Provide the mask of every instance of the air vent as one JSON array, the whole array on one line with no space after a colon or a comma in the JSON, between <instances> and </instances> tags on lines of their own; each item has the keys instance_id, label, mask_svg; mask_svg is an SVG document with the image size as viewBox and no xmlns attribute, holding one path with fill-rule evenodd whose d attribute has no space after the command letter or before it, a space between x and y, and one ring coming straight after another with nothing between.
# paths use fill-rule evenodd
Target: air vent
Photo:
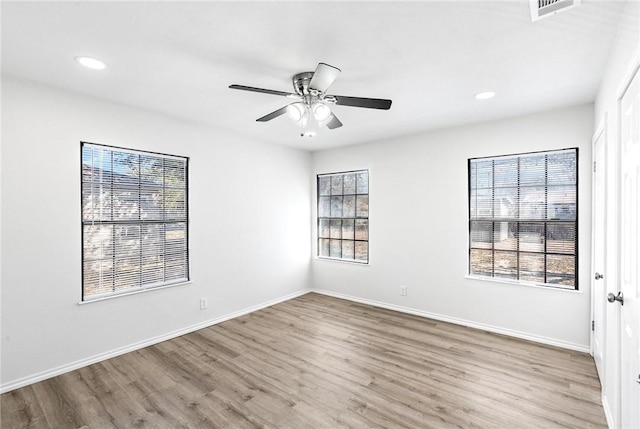
<instances>
[{"instance_id":1,"label":"air vent","mask_svg":"<svg viewBox=\"0 0 640 429\"><path fill-rule=\"evenodd\" d=\"M530 0L531 13L533 22L543 18L553 15L561 11L565 11L581 3L582 0Z\"/></svg>"}]
</instances>

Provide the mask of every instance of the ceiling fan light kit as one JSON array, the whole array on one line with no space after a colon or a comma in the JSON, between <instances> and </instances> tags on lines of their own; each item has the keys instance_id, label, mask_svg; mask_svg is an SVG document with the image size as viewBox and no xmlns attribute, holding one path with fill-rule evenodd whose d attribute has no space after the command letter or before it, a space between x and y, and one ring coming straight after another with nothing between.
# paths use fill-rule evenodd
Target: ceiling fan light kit
<instances>
[{"instance_id":1,"label":"ceiling fan light kit","mask_svg":"<svg viewBox=\"0 0 640 429\"><path fill-rule=\"evenodd\" d=\"M303 103L295 103L288 105L286 109L289 119L295 123L299 123L303 121L304 117L305 109Z\"/></svg>"},{"instance_id":2,"label":"ceiling fan light kit","mask_svg":"<svg viewBox=\"0 0 640 429\"><path fill-rule=\"evenodd\" d=\"M325 92L342 71L336 67L320 62L314 72L305 72L294 75L292 80L295 93L293 93L233 84L228 87L232 89L263 93L296 99L297 101L257 119L258 122L267 122L286 113L289 119L301 129L301 136L314 136L318 130L324 127L331 129L339 128L343 125L331 109L329 105L340 105L387 110L390 108L392 101L387 99L380 99L329 95Z\"/></svg>"},{"instance_id":3,"label":"ceiling fan light kit","mask_svg":"<svg viewBox=\"0 0 640 429\"><path fill-rule=\"evenodd\" d=\"M292 122L301 128L301 136L313 137L317 132L317 130L327 125L331 119L332 114L331 110L327 105L317 101L311 105L306 104L302 102L297 102L286 106L287 115Z\"/></svg>"}]
</instances>

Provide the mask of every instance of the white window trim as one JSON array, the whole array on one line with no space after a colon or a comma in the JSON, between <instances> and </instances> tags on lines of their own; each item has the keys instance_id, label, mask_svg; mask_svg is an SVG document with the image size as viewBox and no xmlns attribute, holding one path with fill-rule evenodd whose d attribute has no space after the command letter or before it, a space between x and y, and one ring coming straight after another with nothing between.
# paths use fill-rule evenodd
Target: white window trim
<instances>
[{"instance_id":1,"label":"white window trim","mask_svg":"<svg viewBox=\"0 0 640 429\"><path fill-rule=\"evenodd\" d=\"M319 255L319 242L320 238L319 223L320 216L318 210L319 196L319 177L336 176L342 176L350 173L367 172L367 196L371 196L371 168L364 167L359 169L340 171L342 172L322 173L316 173L314 181L315 181L315 206L314 210L315 220L314 224L315 236L313 251L314 259L319 260L335 262L341 262L358 266L367 266L371 265L371 223L370 219L371 207L371 201L369 197L368 201L367 230L367 261L351 259L346 259Z\"/></svg>"},{"instance_id":2,"label":"white window trim","mask_svg":"<svg viewBox=\"0 0 640 429\"><path fill-rule=\"evenodd\" d=\"M78 304L84 304L143 293L155 290L163 289L191 283L191 274L189 228L189 158L185 156L180 156L148 151L130 149L107 145L91 143L82 141L81 146L81 224L84 231L85 225L92 224L99 224L103 221L85 221L83 211L84 196L82 194L82 189L85 183L94 183L92 182L84 182L83 175L84 164L83 157L84 148L104 150L121 153L127 153L137 155L143 155L159 157L165 160L175 160L184 162L185 173L184 180L185 220L174 220L177 222L185 224L186 244L186 277L162 282L149 283L131 287L117 291L105 292L85 296L85 280L83 276L81 279L81 288L80 292L81 298ZM81 263L84 267L85 259L84 249L85 243L84 233L82 233L81 252ZM141 221L137 223L131 222L134 225L142 225L146 223ZM164 221L160 223L165 224L168 222ZM113 243L114 249L116 244Z\"/></svg>"},{"instance_id":3,"label":"white window trim","mask_svg":"<svg viewBox=\"0 0 640 429\"><path fill-rule=\"evenodd\" d=\"M559 290L567 292L576 292L581 293L578 268L579 266L579 214L578 210L579 192L579 148L573 147L553 150L545 150L533 152L509 154L485 157L469 158L469 163L473 160L493 161L507 157L516 157L539 153L543 153L547 155L561 153L570 150L575 150L576 156L576 201L575 236L575 247L574 252L575 258L574 287L570 288L557 286L552 283L548 283L531 281L512 279L500 277L475 275L470 273L471 265L470 251L471 249L471 238L469 233L467 235L467 272L465 276L466 279L530 287L541 288L548 290ZM471 207L468 205L468 212L467 221L469 225L472 220L471 215ZM471 188L469 183L467 194L468 204L470 204ZM468 180L470 180L470 168L468 168ZM470 233L469 226L466 227Z\"/></svg>"}]
</instances>

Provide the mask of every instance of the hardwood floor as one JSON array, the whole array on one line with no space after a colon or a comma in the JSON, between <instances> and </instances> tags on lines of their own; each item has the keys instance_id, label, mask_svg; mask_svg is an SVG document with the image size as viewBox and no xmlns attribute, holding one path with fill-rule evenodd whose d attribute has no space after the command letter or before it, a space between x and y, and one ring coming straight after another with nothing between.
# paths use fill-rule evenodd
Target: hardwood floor
<instances>
[{"instance_id":1,"label":"hardwood floor","mask_svg":"<svg viewBox=\"0 0 640 429\"><path fill-rule=\"evenodd\" d=\"M480 428L575 428L606 427L594 362L589 355L319 295L313 293L205 329L1 395L2 428L316 428L442 428L449 427Z\"/></svg>"}]
</instances>

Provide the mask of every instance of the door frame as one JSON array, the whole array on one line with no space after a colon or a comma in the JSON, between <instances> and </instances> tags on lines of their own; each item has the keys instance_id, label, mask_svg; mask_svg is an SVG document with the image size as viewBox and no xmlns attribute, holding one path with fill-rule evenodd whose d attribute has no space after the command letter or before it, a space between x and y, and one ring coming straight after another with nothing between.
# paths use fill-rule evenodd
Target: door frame
<instances>
[{"instance_id":1,"label":"door frame","mask_svg":"<svg viewBox=\"0 0 640 429\"><path fill-rule=\"evenodd\" d=\"M608 195L608 170L607 166L608 156L608 112L605 112L592 138L592 161L594 166L594 170L598 168L595 163L596 143L600 138L603 138L603 159L599 160L603 165L604 173L603 196L602 204L606 204L603 212L603 242L598 244L604 248L603 263L602 271L605 271L607 264L607 250L608 242L606 228L608 216L608 211L606 207ZM604 330L604 342L606 342L606 316L601 320L596 320L596 281L594 277L595 272L596 244L596 222L592 221L591 230L591 269L591 321ZM592 220L596 218L596 183L595 174L592 177L592 193L591 214ZM591 328L590 343L590 355L594 357L595 330ZM603 367L597 372L600 379L601 385L604 385L604 362L606 358L606 354L603 350ZM605 291L606 291L607 277L603 278Z\"/></svg>"}]
</instances>

